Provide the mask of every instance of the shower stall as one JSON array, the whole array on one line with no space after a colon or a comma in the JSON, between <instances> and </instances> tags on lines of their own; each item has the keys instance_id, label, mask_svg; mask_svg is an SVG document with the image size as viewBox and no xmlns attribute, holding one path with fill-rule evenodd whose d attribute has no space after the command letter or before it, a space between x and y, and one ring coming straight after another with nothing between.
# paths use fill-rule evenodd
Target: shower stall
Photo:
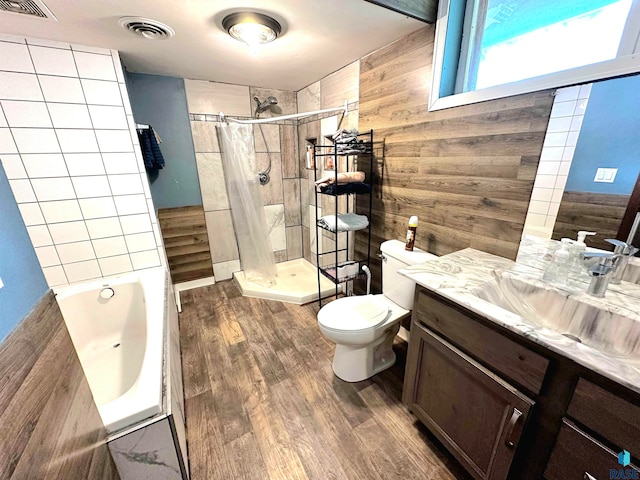
<instances>
[{"instance_id":1,"label":"shower stall","mask_svg":"<svg viewBox=\"0 0 640 480\"><path fill-rule=\"evenodd\" d=\"M260 114L277 105L277 99L271 96L262 101L255 97L256 106L253 120L240 120L228 118L221 112L222 121L217 130L220 143L222 162L242 271L233 274L235 280L244 296L284 301L299 304L311 302L317 299L319 293L316 267L302 258L276 263L270 239L270 232L267 223L260 189L269 183L272 164L272 157L261 124L302 117L319 113L346 112L346 105L343 107L299 114L285 115L261 119ZM267 149L268 165L262 169L257 163L255 154L252 124L258 124L256 135L260 135ZM335 293L335 284L322 276L320 288L320 296L328 296Z\"/></svg>"}]
</instances>

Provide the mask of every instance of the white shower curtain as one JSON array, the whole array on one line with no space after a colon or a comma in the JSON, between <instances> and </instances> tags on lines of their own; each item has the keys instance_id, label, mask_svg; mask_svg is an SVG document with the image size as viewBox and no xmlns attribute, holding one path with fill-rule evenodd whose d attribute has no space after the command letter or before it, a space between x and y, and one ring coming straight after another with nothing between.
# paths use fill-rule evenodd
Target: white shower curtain
<instances>
[{"instance_id":1,"label":"white shower curtain","mask_svg":"<svg viewBox=\"0 0 640 480\"><path fill-rule=\"evenodd\" d=\"M217 128L221 147L222 161L240 257L241 265L247 280L268 287L276 282L276 266L264 213L264 205L262 200L253 144L252 126L232 123L222 123Z\"/></svg>"}]
</instances>

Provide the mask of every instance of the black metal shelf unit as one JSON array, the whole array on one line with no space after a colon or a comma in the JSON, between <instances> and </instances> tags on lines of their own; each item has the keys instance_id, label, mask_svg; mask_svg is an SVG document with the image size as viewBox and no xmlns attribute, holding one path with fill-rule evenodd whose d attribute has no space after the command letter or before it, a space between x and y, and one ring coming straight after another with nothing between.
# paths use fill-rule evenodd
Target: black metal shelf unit
<instances>
[{"instance_id":1,"label":"black metal shelf unit","mask_svg":"<svg viewBox=\"0 0 640 480\"><path fill-rule=\"evenodd\" d=\"M322 299L321 276L326 277L335 284L335 295L338 296L341 284L360 278L366 275L362 270L363 265L370 266L371 244L371 225L372 191L368 193L356 193L360 195L369 195L369 207L367 217L369 221L368 226L359 230L367 230L368 241L366 258L349 258L349 233L355 230L332 230L316 219L316 259L318 282L318 305L322 308ZM373 130L358 134L357 141L351 144L333 140L332 136L325 136L329 144L321 145L313 143L315 161L314 176L314 181L318 180L319 163L326 163L327 158L333 161L333 168L334 182L337 191L338 174L357 170L357 158L368 157L369 169L365 173L365 183L372 187L373 161ZM316 212L323 194L335 197L335 214L348 213L350 204L355 207L355 197L351 198L354 193L335 193L321 192L316 186L315 191L315 198ZM320 252L319 242L324 230L331 232L335 237L335 249L328 251ZM345 197L344 213L340 211L339 197ZM345 247L341 248L339 239L342 234L346 236ZM355 149L349 148L357 142L358 153L353 153ZM327 260L330 256L334 256L330 264L326 266ZM344 260L339 259L343 251Z\"/></svg>"}]
</instances>

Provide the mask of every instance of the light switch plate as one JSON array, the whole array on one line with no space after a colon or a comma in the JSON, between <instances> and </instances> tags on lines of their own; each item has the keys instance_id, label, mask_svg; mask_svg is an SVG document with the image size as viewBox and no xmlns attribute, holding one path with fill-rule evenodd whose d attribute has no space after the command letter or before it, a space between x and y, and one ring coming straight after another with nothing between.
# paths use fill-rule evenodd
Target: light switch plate
<instances>
[{"instance_id":1,"label":"light switch plate","mask_svg":"<svg viewBox=\"0 0 640 480\"><path fill-rule=\"evenodd\" d=\"M614 183L615 179L618 169L616 168L598 168L593 182L610 183Z\"/></svg>"}]
</instances>

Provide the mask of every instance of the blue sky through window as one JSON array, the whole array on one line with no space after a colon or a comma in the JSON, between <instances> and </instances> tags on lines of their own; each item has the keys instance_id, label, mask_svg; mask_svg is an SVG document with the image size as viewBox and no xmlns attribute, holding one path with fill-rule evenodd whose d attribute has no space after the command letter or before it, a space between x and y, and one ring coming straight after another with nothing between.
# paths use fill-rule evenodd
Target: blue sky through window
<instances>
[{"instance_id":1,"label":"blue sky through window","mask_svg":"<svg viewBox=\"0 0 640 480\"><path fill-rule=\"evenodd\" d=\"M477 53L479 61L475 78L471 76L467 88L478 89L508 83L616 58L620 42L632 0L489 0L484 30L480 44L480 49Z\"/></svg>"},{"instance_id":2,"label":"blue sky through window","mask_svg":"<svg viewBox=\"0 0 640 480\"><path fill-rule=\"evenodd\" d=\"M548 25L563 21L618 2L620 0L488 0L487 10L493 17L491 25L485 28L482 44L482 49L509 39L538 29Z\"/></svg>"}]
</instances>

